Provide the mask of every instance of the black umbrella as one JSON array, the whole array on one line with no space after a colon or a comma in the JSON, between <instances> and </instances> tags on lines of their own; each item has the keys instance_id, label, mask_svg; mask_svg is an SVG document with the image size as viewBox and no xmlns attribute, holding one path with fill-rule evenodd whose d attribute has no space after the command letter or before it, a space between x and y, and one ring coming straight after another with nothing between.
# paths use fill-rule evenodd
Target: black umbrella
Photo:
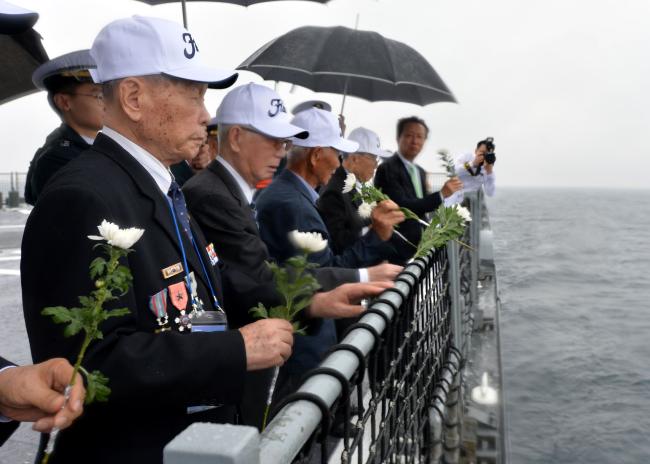
<instances>
[{"instance_id":1,"label":"black umbrella","mask_svg":"<svg viewBox=\"0 0 650 464\"><path fill-rule=\"evenodd\" d=\"M41 43L41 36L31 28L38 18L38 14L15 7L3 1L0 5L0 104L1 104L36 91L31 78L33 71L42 63L49 59Z\"/></svg>"},{"instance_id":2,"label":"black umbrella","mask_svg":"<svg viewBox=\"0 0 650 464\"><path fill-rule=\"evenodd\" d=\"M137 0L152 5L158 5L168 3L172 3L176 2L181 1L182 5L183 22L183 26L187 28L186 1L208 1L234 4L247 7L254 4L273 1L282 1L280 0ZM306 0L321 3L326 3L330 0Z\"/></svg>"},{"instance_id":3,"label":"black umbrella","mask_svg":"<svg viewBox=\"0 0 650 464\"><path fill-rule=\"evenodd\" d=\"M323 27L308 26L295 29L269 42L246 59L237 69L255 72L267 80L283 81L308 88L314 91L343 94L342 113L346 95L351 95L370 101L397 101L424 105L437 102L457 102L454 96L427 60L418 52L406 44L386 38L378 33L341 27Z\"/></svg>"}]
</instances>

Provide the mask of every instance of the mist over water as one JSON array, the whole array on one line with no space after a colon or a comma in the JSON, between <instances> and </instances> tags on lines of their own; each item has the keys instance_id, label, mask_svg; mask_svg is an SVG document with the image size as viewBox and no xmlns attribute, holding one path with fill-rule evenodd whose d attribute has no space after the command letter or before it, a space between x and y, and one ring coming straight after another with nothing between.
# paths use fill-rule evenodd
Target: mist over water
<instances>
[{"instance_id":1,"label":"mist over water","mask_svg":"<svg viewBox=\"0 0 650 464\"><path fill-rule=\"evenodd\" d=\"M650 461L650 275L650 191L503 189L489 203L502 305L501 330L506 399L512 464L531 463L640 463Z\"/></svg>"}]
</instances>

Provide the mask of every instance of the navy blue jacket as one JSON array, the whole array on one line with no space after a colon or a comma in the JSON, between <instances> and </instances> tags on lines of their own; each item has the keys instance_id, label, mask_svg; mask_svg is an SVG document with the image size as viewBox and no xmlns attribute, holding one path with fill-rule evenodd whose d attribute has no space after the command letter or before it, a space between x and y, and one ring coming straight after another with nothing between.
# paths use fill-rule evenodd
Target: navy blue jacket
<instances>
[{"instance_id":1,"label":"navy blue jacket","mask_svg":"<svg viewBox=\"0 0 650 464\"><path fill-rule=\"evenodd\" d=\"M310 195L309 190L295 174L287 169L282 172L260 195L256 203L260 233L269 250L270 255L281 262L296 254L296 250L288 240L288 233L294 230L304 232L318 232L329 242L330 237L326 226ZM379 264L384 258L387 245L372 231L350 244L340 255L335 255L330 247L309 256L309 260L323 266L361 268Z\"/></svg>"}]
</instances>

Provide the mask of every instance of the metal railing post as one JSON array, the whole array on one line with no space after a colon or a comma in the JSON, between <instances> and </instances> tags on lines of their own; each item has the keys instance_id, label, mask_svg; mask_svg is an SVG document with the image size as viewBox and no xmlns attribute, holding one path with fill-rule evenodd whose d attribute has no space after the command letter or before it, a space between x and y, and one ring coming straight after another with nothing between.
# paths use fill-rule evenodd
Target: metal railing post
<instances>
[{"instance_id":1,"label":"metal railing post","mask_svg":"<svg viewBox=\"0 0 650 464\"><path fill-rule=\"evenodd\" d=\"M454 340L454 344L461 352L465 357L466 353L464 348L465 344L463 330L463 315L462 315L464 303L461 299L460 282L459 244L455 241L448 241L447 246L449 290L449 295L451 302L451 324Z\"/></svg>"},{"instance_id":2,"label":"metal railing post","mask_svg":"<svg viewBox=\"0 0 650 464\"><path fill-rule=\"evenodd\" d=\"M473 249L470 251L471 261L471 279L470 292L472 304L471 309L474 314L472 319L477 322L480 322L481 318L477 318L475 312L478 305L478 286L479 264L479 245L482 216L481 213L481 203L480 199L481 191L471 193L470 198L472 220L469 225L470 229L470 245Z\"/></svg>"},{"instance_id":3,"label":"metal railing post","mask_svg":"<svg viewBox=\"0 0 650 464\"><path fill-rule=\"evenodd\" d=\"M255 427L230 425L226 424L194 423L177 436L165 446L163 453L163 464L260 464L260 438L259 433Z\"/></svg>"}]
</instances>

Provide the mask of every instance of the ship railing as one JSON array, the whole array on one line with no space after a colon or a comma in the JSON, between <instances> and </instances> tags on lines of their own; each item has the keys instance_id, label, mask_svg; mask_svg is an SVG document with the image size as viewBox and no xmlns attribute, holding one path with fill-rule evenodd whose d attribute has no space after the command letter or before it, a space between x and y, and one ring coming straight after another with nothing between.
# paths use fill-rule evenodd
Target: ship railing
<instances>
[{"instance_id":1,"label":"ship railing","mask_svg":"<svg viewBox=\"0 0 650 464\"><path fill-rule=\"evenodd\" d=\"M366 463L459 463L460 456L462 412L461 371L469 347L476 303L476 284L478 280L478 249L483 205L480 194L470 194L464 199L472 214L472 220L460 242L452 242L407 265L397 278L394 286L381 294L358 321L349 327L341 342L333 347L318 368L308 373L299 389L276 406L273 418L261 434L255 427L211 424L193 424L168 444L164 453L164 464L211 464Z\"/></svg>"}]
</instances>

